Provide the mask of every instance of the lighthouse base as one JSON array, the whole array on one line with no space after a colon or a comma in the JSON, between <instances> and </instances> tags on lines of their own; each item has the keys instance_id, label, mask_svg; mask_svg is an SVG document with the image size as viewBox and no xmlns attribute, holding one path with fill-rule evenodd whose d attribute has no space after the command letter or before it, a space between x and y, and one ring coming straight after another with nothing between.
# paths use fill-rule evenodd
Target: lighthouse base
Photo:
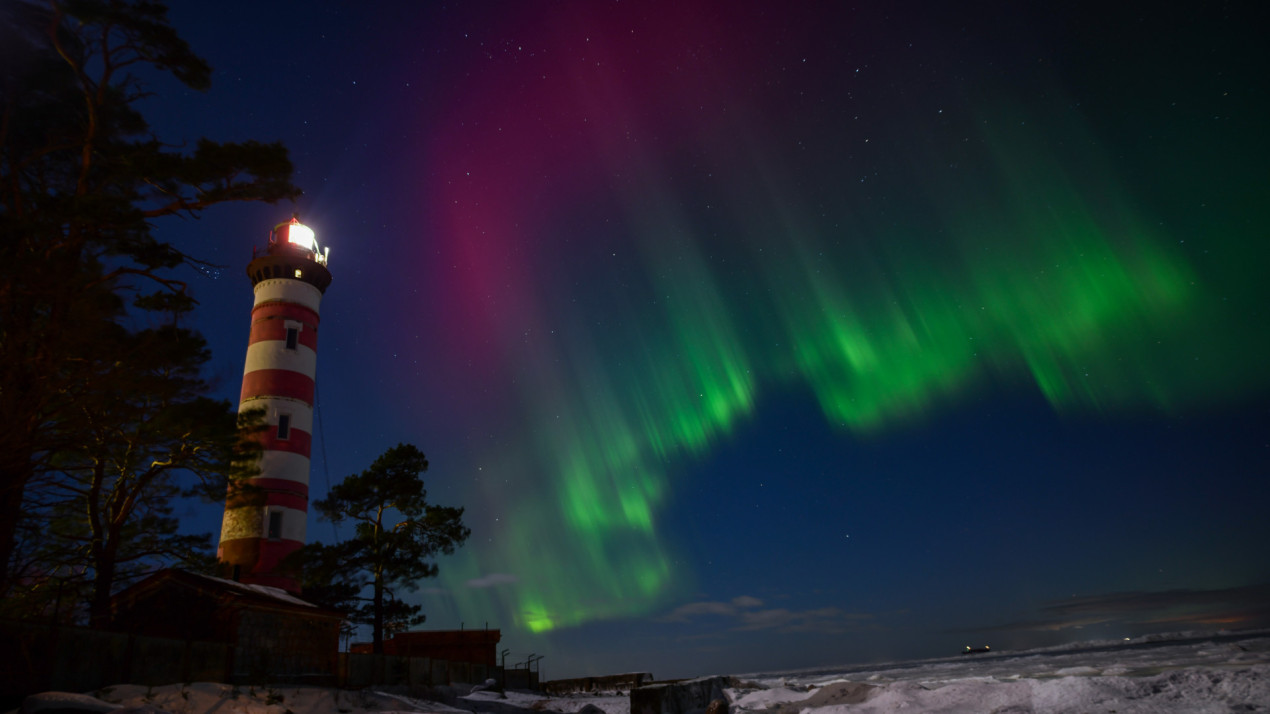
<instances>
[{"instance_id":1,"label":"lighthouse base","mask_svg":"<svg viewBox=\"0 0 1270 714\"><path fill-rule=\"evenodd\" d=\"M217 552L217 558L221 565L223 576L241 583L277 587L294 594L300 594L301 588L299 580L300 574L298 567L286 568L282 561L303 546L303 542L291 540L264 540L257 538L244 538L221 542Z\"/></svg>"}]
</instances>

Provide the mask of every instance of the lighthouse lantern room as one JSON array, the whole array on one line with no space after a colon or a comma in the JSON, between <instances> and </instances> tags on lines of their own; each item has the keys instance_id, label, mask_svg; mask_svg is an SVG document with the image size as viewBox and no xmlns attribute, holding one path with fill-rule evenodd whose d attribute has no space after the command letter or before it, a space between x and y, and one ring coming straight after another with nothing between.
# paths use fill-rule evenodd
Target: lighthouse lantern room
<instances>
[{"instance_id":1,"label":"lighthouse lantern room","mask_svg":"<svg viewBox=\"0 0 1270 714\"><path fill-rule=\"evenodd\" d=\"M305 544L314 399L319 304L332 279L327 266L329 250L320 251L313 230L294 219L273 227L265 252L255 254L247 269L255 295L238 412L263 410L265 427L259 438L263 447L254 475L230 484L217 554L227 576L244 583L274 586L296 594L300 589L298 573L283 567L282 560Z\"/></svg>"}]
</instances>

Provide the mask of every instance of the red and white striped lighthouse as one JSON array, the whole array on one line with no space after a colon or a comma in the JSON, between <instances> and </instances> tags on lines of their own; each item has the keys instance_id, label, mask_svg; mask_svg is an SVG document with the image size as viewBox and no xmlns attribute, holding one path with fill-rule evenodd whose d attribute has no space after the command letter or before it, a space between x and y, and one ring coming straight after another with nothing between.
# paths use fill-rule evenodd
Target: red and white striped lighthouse
<instances>
[{"instance_id":1,"label":"red and white striped lighthouse","mask_svg":"<svg viewBox=\"0 0 1270 714\"><path fill-rule=\"evenodd\" d=\"M264 448L258 474L246 481L250 488L232 488L227 499L217 556L228 575L241 582L279 587L295 594L301 590L297 574L279 568L282 559L305 544L320 299L331 282L326 253L320 252L313 231L295 219L274 227L265 253L254 257L247 269L255 294L239 410L263 408L267 425L261 437Z\"/></svg>"}]
</instances>

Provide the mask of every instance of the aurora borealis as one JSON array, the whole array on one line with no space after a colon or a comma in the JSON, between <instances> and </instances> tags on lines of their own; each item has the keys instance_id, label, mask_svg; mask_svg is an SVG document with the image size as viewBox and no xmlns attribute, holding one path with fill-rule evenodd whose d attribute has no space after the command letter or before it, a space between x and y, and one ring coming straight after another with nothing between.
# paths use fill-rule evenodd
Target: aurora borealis
<instances>
[{"instance_id":1,"label":"aurora borealis","mask_svg":"<svg viewBox=\"0 0 1270 714\"><path fill-rule=\"evenodd\" d=\"M1012 627L1063 598L1133 592L1237 591L1268 578L1270 528L1255 506L1268 496L1265 246L1266 93L1250 9L1200 10L1174 17L1150 7L1033 11L1003 3L958 11L915 2L875 10L661 0L655 2L473 3L363 16L337 2L234 13L203 26L175 7L173 21L218 70L213 92L170 117L170 125L220 138L281 138L291 147L306 196L297 209L333 253L317 378L325 447L314 446L313 495L399 441L413 441L430 456L429 491L438 502L465 506L474 539L418 592L433 627L500 626L505 647L547 654L551 676L642 669L677 675L944 653L968 632L1001 631L1030 644L1126 632L1158 622L1216 621L1186 605L1051 627ZM280 209L252 206L189 228L227 271L195 285L208 335L230 386L240 363L250 293L238 270ZM232 53L223 35L259 51Z\"/></svg>"}]
</instances>

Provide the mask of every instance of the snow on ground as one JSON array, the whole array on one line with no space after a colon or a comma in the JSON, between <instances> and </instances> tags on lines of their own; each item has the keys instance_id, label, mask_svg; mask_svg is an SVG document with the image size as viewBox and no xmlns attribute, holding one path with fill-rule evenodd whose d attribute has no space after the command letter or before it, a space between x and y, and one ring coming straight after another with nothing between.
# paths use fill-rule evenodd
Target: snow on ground
<instances>
[{"instance_id":1,"label":"snow on ground","mask_svg":"<svg viewBox=\"0 0 1270 714\"><path fill-rule=\"evenodd\" d=\"M380 714L396 711L410 712L421 711L411 704L381 693L366 691L347 691L334 688L305 686L253 687L213 683L192 683L149 687L138 685L120 685L106 688L94 694L99 700L126 707L150 706L169 714L347 714L353 712L376 712ZM447 711L443 706L428 710L438 712Z\"/></svg>"},{"instance_id":2,"label":"snow on ground","mask_svg":"<svg viewBox=\"0 0 1270 714\"><path fill-rule=\"evenodd\" d=\"M542 711L575 714L588 705L596 706L606 714L629 714L628 696L615 694L551 697L525 692L508 692L504 695L486 690L453 697L453 688L445 688L439 693L452 703L432 701L393 692L375 691L348 691L325 687L297 686L257 687L209 683L191 683L150 687L138 685L118 685L105 688L90 695L52 692L35 696L46 709L73 705L86 711L109 711L116 708L156 714L390 714L397 712L430 712L436 714L537 714Z\"/></svg>"},{"instance_id":3,"label":"snow on ground","mask_svg":"<svg viewBox=\"0 0 1270 714\"><path fill-rule=\"evenodd\" d=\"M606 714L630 714L629 697L624 694L611 693L599 694L580 694L563 697L551 697L525 692L507 692L502 699L497 691L480 691L461 698L467 704L479 707L479 703L484 702L507 704L529 710L559 712L563 714L575 714L588 705L592 705L602 710Z\"/></svg>"},{"instance_id":4,"label":"snow on ground","mask_svg":"<svg viewBox=\"0 0 1270 714\"><path fill-rule=\"evenodd\" d=\"M1048 679L1026 678L1002 680L990 677L969 677L950 680L910 680L878 684L836 682L816 689L812 696L792 707L780 707L774 711L786 714L809 712L816 714L869 714L898 711L955 713L968 712L1114 712L1118 714L1156 714L1161 712L1214 713L1270 711L1270 664L1241 668L1193 668L1145 677L1071 675ZM737 712L753 711L738 705ZM813 701L824 694L820 702Z\"/></svg>"},{"instance_id":5,"label":"snow on ground","mask_svg":"<svg viewBox=\"0 0 1270 714\"><path fill-rule=\"evenodd\" d=\"M991 713L1090 713L1141 714L1167 712L1270 712L1270 631L1200 635L1191 633L1126 641L1089 642L1039 650L968 655L951 658L741 676L742 688L727 691L734 714L867 714L886 712ZM406 712L505 714L578 713L591 704L607 714L630 714L629 699L625 694L583 694L554 698L525 692L449 691L443 703L385 692L351 692L319 687L251 687L204 683L150 687L122 684L88 695L44 694L50 705L99 702L151 713L186 714L386 714Z\"/></svg>"},{"instance_id":6,"label":"snow on ground","mask_svg":"<svg viewBox=\"0 0 1270 714\"><path fill-rule=\"evenodd\" d=\"M768 674L753 674L740 678L754 687L729 692L734 711L773 714L835 714L904 711L927 712L1110 712L1114 713L1270 711L1270 631L1200 635L1190 632L1125 641L1088 642L1031 651L966 655L943 659Z\"/></svg>"}]
</instances>

